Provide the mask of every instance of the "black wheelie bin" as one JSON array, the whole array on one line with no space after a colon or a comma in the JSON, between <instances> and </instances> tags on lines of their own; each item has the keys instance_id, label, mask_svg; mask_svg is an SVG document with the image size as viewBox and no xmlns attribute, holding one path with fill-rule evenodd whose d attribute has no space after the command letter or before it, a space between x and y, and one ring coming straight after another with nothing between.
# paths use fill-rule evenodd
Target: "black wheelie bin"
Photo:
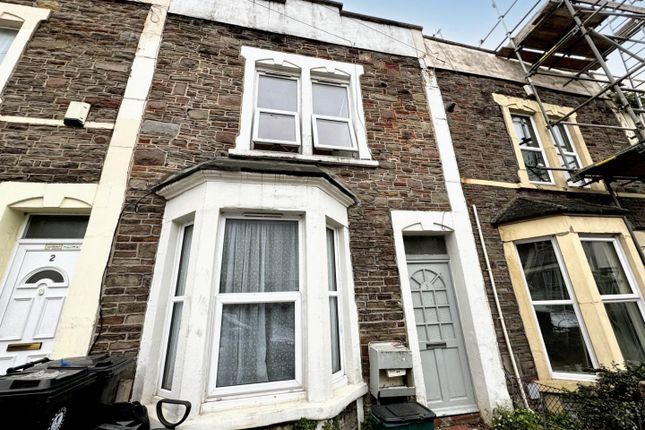
<instances>
[{"instance_id":1,"label":"black wheelie bin","mask_svg":"<svg viewBox=\"0 0 645 430\"><path fill-rule=\"evenodd\" d=\"M104 354L91 356L70 358L41 362L12 369L4 376L0 376L0 410L4 412L4 419L14 425L5 428L36 430L57 430L92 429L101 419L102 407L114 402L121 375L133 361L124 357L111 357Z\"/></svg>"}]
</instances>

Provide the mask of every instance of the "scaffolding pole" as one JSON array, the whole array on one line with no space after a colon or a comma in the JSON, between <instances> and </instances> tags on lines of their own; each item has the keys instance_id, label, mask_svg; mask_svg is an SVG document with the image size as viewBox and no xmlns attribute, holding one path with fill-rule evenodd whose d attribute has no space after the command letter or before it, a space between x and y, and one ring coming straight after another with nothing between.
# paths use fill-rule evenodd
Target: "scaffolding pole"
<instances>
[{"instance_id":1,"label":"scaffolding pole","mask_svg":"<svg viewBox=\"0 0 645 430\"><path fill-rule=\"evenodd\" d=\"M556 130L559 125L570 125L628 132L635 135L640 143L645 141L645 104L640 96L645 90L640 88L645 81L638 78L645 74L645 58L639 54L645 49L639 45L645 43L645 9L635 6L636 0L623 0L619 2L604 0L545 0L536 14L526 21L529 14L525 14L517 25L511 28L506 22L509 12L516 3L502 13L495 0L490 1L499 18L494 28L501 26L505 33L505 38L498 47L498 55L516 59L519 63L530 94L538 104L540 113L546 124L565 170L571 171L581 167L567 157ZM550 118L540 95L539 84L534 80L539 74L563 79L563 87L574 81L591 84L593 91L561 118ZM614 98L628 125L580 123L568 121L572 115L601 97ZM626 72L617 77L608 65L607 57L614 52L622 62ZM517 35L512 34L525 22ZM636 99L630 102L628 95ZM597 69L602 73L591 72ZM506 40L508 45L502 48Z\"/></svg>"}]
</instances>

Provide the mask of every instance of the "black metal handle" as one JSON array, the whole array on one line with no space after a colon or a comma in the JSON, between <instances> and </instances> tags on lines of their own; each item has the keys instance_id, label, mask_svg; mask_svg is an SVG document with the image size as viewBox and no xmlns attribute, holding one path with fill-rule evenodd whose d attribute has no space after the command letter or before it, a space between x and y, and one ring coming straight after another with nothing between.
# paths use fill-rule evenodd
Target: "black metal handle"
<instances>
[{"instance_id":1,"label":"black metal handle","mask_svg":"<svg viewBox=\"0 0 645 430\"><path fill-rule=\"evenodd\" d=\"M20 371L24 370L39 364L49 362L50 360L51 359L45 357L35 361L30 362L17 366L10 368L7 369L6 372L7 375L17 373Z\"/></svg>"},{"instance_id":2,"label":"black metal handle","mask_svg":"<svg viewBox=\"0 0 645 430\"><path fill-rule=\"evenodd\" d=\"M191 402L187 401L172 399L162 399L158 401L156 407L156 411L158 420L163 424L166 429L174 429L181 424L187 419L189 414L191 410ZM164 403L168 404L181 405L186 408L184 415L181 420L175 423L171 423L165 419L163 415L162 406Z\"/></svg>"},{"instance_id":3,"label":"black metal handle","mask_svg":"<svg viewBox=\"0 0 645 430\"><path fill-rule=\"evenodd\" d=\"M447 342L445 341L437 341L435 342L427 342L426 345L426 350L439 349L448 347L447 346Z\"/></svg>"}]
</instances>

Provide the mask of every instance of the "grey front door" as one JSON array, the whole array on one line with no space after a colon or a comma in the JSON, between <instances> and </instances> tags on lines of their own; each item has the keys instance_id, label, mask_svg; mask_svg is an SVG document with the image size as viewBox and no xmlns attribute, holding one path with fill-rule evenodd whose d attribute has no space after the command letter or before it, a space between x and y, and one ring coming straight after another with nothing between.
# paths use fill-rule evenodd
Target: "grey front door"
<instances>
[{"instance_id":1,"label":"grey front door","mask_svg":"<svg viewBox=\"0 0 645 430\"><path fill-rule=\"evenodd\" d=\"M409 262L408 268L415 320L419 343L419 347L426 390L427 406L440 415L447 415L475 411L476 407L469 368L449 266L448 262Z\"/></svg>"}]
</instances>

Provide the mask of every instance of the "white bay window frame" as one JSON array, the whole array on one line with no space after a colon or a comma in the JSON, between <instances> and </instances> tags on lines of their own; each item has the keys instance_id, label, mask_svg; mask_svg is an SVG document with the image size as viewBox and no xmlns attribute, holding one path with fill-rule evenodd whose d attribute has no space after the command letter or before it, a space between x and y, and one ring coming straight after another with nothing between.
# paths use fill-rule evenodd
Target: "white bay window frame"
<instances>
[{"instance_id":1,"label":"white bay window frame","mask_svg":"<svg viewBox=\"0 0 645 430\"><path fill-rule=\"evenodd\" d=\"M173 323L179 324L179 333L181 333L181 317L186 310L185 307L186 291L184 286L183 294L179 295L176 294L177 285L179 280L180 268L183 249L185 245L185 239L186 229L192 226L194 231L194 223L191 221L177 225L178 232L179 230L174 253L173 273L169 298L169 303L166 315L166 320L164 328L163 346L164 346L160 361L161 370L159 373L159 391L165 395L172 396L174 393L173 387L174 383L174 371L177 367L177 356L178 344L174 350L175 359L173 365L173 375L170 381L170 388L164 388L164 374L166 363L172 327ZM173 316L174 307L181 303L182 309L178 321L173 321ZM191 249L188 252L188 266L190 263L190 259ZM177 345L181 340L181 336L178 334Z\"/></svg>"},{"instance_id":2,"label":"white bay window frame","mask_svg":"<svg viewBox=\"0 0 645 430\"><path fill-rule=\"evenodd\" d=\"M207 399L217 399L230 395L254 393L294 391L302 388L302 287L304 283L303 271L305 263L301 247L304 241L304 226L301 218L292 216L278 217L245 217L237 215L224 214L220 225L218 237L218 255L215 263L220 268L217 272L214 288L216 288L215 299L215 308L214 339L212 345L211 357L213 357L210 367L209 380L207 394ZM223 311L223 306L237 304L272 304L275 303L294 303L295 331L295 376L293 380L260 383L221 387L217 387L217 380ZM293 221L298 223L298 262L299 272L298 291L288 292L238 293L223 293L219 291L220 285L221 266L223 261L224 239L224 233L226 226L226 221L231 219L254 220Z\"/></svg>"},{"instance_id":3,"label":"white bay window frame","mask_svg":"<svg viewBox=\"0 0 645 430\"><path fill-rule=\"evenodd\" d=\"M353 202L352 198L322 178L240 172L200 171L167 186L159 192L167 201L146 316L133 391L134 397L151 406L168 394L159 389L169 298L173 275L173 263L177 245L179 221L194 216L194 229L186 288L172 397L192 401L194 408L191 416L182 428L247 428L297 420L303 417L320 420L332 418L368 391L361 372L360 342L349 247L348 208ZM296 302L296 340L302 342L296 348L296 378L292 381L217 388L210 391L209 380L218 367L212 354L217 348L223 305L242 302ZM242 215L246 218L275 219L300 219L300 266L301 288L298 293L240 293L218 295L225 219ZM326 228L331 225L336 231L339 312L342 323L342 374L332 375L330 347L331 335L326 253L321 253L326 243Z\"/></svg>"},{"instance_id":4,"label":"white bay window frame","mask_svg":"<svg viewBox=\"0 0 645 430\"><path fill-rule=\"evenodd\" d=\"M370 151L368 147L360 84L360 78L364 72L363 65L347 63L244 46L241 49L241 56L245 60L244 83L240 124L240 129L235 148L228 150L231 155L240 156L285 159L297 159L309 161L320 161L332 164L348 164L370 166L378 166L378 162L372 160ZM296 153L254 149L256 124L257 73L268 70L300 78L300 152ZM332 117L328 119L349 123L353 148L327 147L323 149L345 152L356 152L356 158L335 155L315 154L314 132L315 122L313 111L313 82L331 85L342 85L347 88L348 94L349 119Z\"/></svg>"}]
</instances>

